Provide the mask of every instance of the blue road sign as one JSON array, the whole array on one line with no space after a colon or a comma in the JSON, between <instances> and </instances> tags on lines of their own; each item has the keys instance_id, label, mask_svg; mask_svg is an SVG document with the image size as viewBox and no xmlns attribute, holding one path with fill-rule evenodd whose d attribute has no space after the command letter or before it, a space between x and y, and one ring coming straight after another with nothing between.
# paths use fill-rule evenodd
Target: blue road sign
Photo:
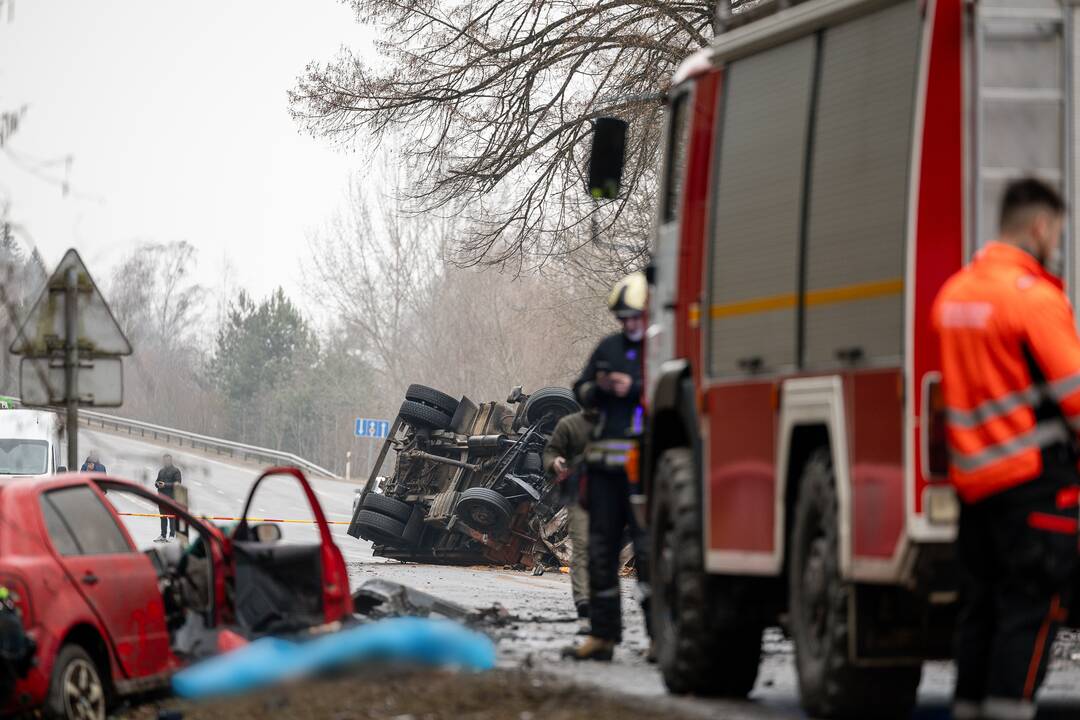
<instances>
[{"instance_id":1,"label":"blue road sign","mask_svg":"<svg viewBox=\"0 0 1080 720\"><path fill-rule=\"evenodd\" d=\"M358 437L363 437L379 439L385 438L389 435L390 425L390 421L376 419L364 418L357 418L355 422L355 435Z\"/></svg>"}]
</instances>

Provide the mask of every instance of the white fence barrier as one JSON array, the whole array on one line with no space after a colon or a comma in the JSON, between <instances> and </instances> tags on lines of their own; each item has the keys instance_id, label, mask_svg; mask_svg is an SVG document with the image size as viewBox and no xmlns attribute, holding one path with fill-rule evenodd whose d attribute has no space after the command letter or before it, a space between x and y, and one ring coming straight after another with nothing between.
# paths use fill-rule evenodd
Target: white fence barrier
<instances>
[{"instance_id":1,"label":"white fence barrier","mask_svg":"<svg viewBox=\"0 0 1080 720\"><path fill-rule=\"evenodd\" d=\"M135 420L80 409L79 414L80 422L90 428L98 427L111 432L125 434L180 447L185 447L241 461L269 465L292 466L311 474L334 479L341 479L338 475L318 465L293 454L262 447L253 446Z\"/></svg>"}]
</instances>

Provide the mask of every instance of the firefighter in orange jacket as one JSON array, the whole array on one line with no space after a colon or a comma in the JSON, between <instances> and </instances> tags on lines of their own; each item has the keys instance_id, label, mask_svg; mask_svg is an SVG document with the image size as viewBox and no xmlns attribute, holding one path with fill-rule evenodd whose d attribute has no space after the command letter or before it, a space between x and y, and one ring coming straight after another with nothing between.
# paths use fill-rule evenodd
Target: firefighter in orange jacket
<instances>
[{"instance_id":1,"label":"firefighter in orange jacket","mask_svg":"<svg viewBox=\"0 0 1080 720\"><path fill-rule=\"evenodd\" d=\"M983 248L971 263L948 280L935 301L932 319L940 341L951 477L961 501L957 554L961 567L961 608L956 642L957 680L953 713L956 720L983 719L1022 720L1035 717L1034 694L1042 680L1057 627L1064 618L1071 579L1078 563L1077 496L1080 480L1077 470L1076 438L1080 428L1080 346L1070 305L1055 274L1066 210L1058 193L1037 179L1012 182L1002 199L1000 237Z\"/></svg>"}]
</instances>

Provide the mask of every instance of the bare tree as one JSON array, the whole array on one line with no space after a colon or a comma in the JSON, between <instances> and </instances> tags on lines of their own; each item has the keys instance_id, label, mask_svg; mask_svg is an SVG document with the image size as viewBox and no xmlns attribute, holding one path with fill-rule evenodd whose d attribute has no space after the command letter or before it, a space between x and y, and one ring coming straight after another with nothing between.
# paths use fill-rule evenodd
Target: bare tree
<instances>
[{"instance_id":1,"label":"bare tree","mask_svg":"<svg viewBox=\"0 0 1080 720\"><path fill-rule=\"evenodd\" d=\"M662 94L679 62L709 42L716 17L717 0L349 0L359 18L372 19L383 26L383 39L377 46L380 57L370 62L346 50L329 62L311 62L290 96L293 115L313 133L349 142L363 131L378 137L402 130L411 136L403 149L406 161L421 165L407 191L427 210L466 200L467 232L455 241L455 259L462 263L540 263L592 244L610 266L641 265L649 222L618 223L618 219L653 189L659 145ZM624 190L619 200L597 205L584 194L583 157L592 119L613 113L632 121Z\"/></svg>"}]
</instances>

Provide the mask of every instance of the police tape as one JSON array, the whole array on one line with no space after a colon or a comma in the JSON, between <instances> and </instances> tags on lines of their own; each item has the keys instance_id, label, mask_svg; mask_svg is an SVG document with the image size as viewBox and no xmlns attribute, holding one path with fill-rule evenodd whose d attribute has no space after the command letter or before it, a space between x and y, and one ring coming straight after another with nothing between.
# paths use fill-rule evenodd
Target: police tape
<instances>
[{"instance_id":1,"label":"police tape","mask_svg":"<svg viewBox=\"0 0 1080 720\"><path fill-rule=\"evenodd\" d=\"M316 520L265 518L249 517L245 519L249 522L267 522L284 523L307 524L317 524ZM117 514L121 516L155 518L175 518L176 516L171 514L118 512ZM237 517L215 516L198 516L201 520L222 521L242 521L246 518ZM351 521L338 521L326 520L327 524L332 525L349 525Z\"/></svg>"}]
</instances>

